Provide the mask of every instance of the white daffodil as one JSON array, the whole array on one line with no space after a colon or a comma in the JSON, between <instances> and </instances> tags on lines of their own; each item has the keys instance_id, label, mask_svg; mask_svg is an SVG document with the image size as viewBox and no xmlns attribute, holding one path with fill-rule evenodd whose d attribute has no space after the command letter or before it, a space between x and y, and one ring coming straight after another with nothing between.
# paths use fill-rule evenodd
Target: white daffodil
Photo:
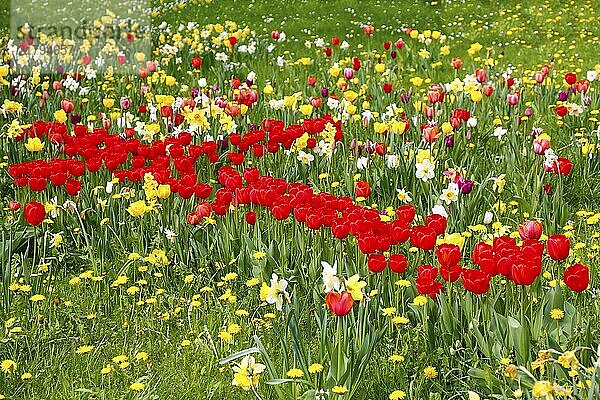
<instances>
[{"instance_id":1,"label":"white daffodil","mask_svg":"<svg viewBox=\"0 0 600 400\"><path fill-rule=\"evenodd\" d=\"M332 265L325 261L322 261L323 270L322 275L324 287L324 292L327 293L331 291L339 291L341 286L340 278L337 275L337 261Z\"/></svg>"},{"instance_id":2,"label":"white daffodil","mask_svg":"<svg viewBox=\"0 0 600 400\"><path fill-rule=\"evenodd\" d=\"M265 300L269 304L275 304L277 309L281 311L283 306L283 302L284 298L288 297L286 290L288 283L285 279L278 280L278 275L273 272L270 283L271 283L270 287L269 292Z\"/></svg>"}]
</instances>

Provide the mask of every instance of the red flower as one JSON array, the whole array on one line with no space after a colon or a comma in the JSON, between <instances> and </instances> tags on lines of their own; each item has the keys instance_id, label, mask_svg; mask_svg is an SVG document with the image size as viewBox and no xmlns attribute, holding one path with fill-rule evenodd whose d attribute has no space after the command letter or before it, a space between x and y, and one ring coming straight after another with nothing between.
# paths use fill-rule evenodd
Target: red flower
<instances>
[{"instance_id":1,"label":"red flower","mask_svg":"<svg viewBox=\"0 0 600 400\"><path fill-rule=\"evenodd\" d=\"M567 114L568 110L566 106L559 106L555 108L555 112L559 117L563 117Z\"/></svg>"},{"instance_id":2,"label":"red flower","mask_svg":"<svg viewBox=\"0 0 600 400\"><path fill-rule=\"evenodd\" d=\"M405 222L408 224L412 223L413 220L415 216L416 211L414 205L411 204L407 205L399 206L396 210L396 215L397 219Z\"/></svg>"},{"instance_id":3,"label":"red flower","mask_svg":"<svg viewBox=\"0 0 600 400\"><path fill-rule=\"evenodd\" d=\"M354 189L356 197L361 197L366 198L370 196L371 190L369 183L366 181L358 181L355 185Z\"/></svg>"},{"instance_id":4,"label":"red flower","mask_svg":"<svg viewBox=\"0 0 600 400\"><path fill-rule=\"evenodd\" d=\"M562 260L566 259L569 255L570 249L570 240L564 235L559 234L550 236L547 241L547 247L548 253L553 260Z\"/></svg>"},{"instance_id":5,"label":"red flower","mask_svg":"<svg viewBox=\"0 0 600 400\"><path fill-rule=\"evenodd\" d=\"M486 293L489 289L490 283L490 279L488 275L484 272L479 270L469 269L464 269L460 275L462 284L466 290L476 294L482 294Z\"/></svg>"},{"instance_id":6,"label":"red flower","mask_svg":"<svg viewBox=\"0 0 600 400\"><path fill-rule=\"evenodd\" d=\"M392 84L390 83L387 83L383 84L383 89L386 94L389 94L392 90Z\"/></svg>"},{"instance_id":7,"label":"red flower","mask_svg":"<svg viewBox=\"0 0 600 400\"><path fill-rule=\"evenodd\" d=\"M572 85L576 83L577 79L576 74L574 73L567 73L565 76L565 81L570 85Z\"/></svg>"},{"instance_id":8,"label":"red flower","mask_svg":"<svg viewBox=\"0 0 600 400\"><path fill-rule=\"evenodd\" d=\"M345 291L340 293L332 291L327 294L325 300L327 305L331 311L333 313L337 316L344 316L348 314L351 310L354 304L354 300L349 292Z\"/></svg>"},{"instance_id":9,"label":"red flower","mask_svg":"<svg viewBox=\"0 0 600 400\"><path fill-rule=\"evenodd\" d=\"M531 285L540 274L541 272L541 264L533 261L527 261L523 259L519 259L513 263L511 274L511 278L516 284L521 285Z\"/></svg>"},{"instance_id":10,"label":"red flower","mask_svg":"<svg viewBox=\"0 0 600 400\"><path fill-rule=\"evenodd\" d=\"M586 290L589 284L589 268L581 264L576 264L567 268L564 273L564 281L567 286L574 291L579 292Z\"/></svg>"},{"instance_id":11,"label":"red flower","mask_svg":"<svg viewBox=\"0 0 600 400\"><path fill-rule=\"evenodd\" d=\"M31 225L36 226L41 224L45 218L46 214L45 209L43 204L34 201L29 203L25 205L24 210L24 216L27 222Z\"/></svg>"},{"instance_id":12,"label":"red flower","mask_svg":"<svg viewBox=\"0 0 600 400\"><path fill-rule=\"evenodd\" d=\"M386 260L384 256L380 254L370 254L368 257L367 264L370 271L375 273L379 273L383 271L387 265Z\"/></svg>"},{"instance_id":13,"label":"red flower","mask_svg":"<svg viewBox=\"0 0 600 400\"><path fill-rule=\"evenodd\" d=\"M425 225L433 229L438 236L444 234L447 225L447 221L445 217L441 215L437 214L433 214L426 217Z\"/></svg>"},{"instance_id":14,"label":"red flower","mask_svg":"<svg viewBox=\"0 0 600 400\"><path fill-rule=\"evenodd\" d=\"M254 225L256 222L256 213L254 212L247 212L245 215L245 219L248 224L250 225Z\"/></svg>"},{"instance_id":15,"label":"red flower","mask_svg":"<svg viewBox=\"0 0 600 400\"><path fill-rule=\"evenodd\" d=\"M389 257L388 261L388 265L392 271L399 274L404 273L407 267L407 261L405 255L401 254L393 254Z\"/></svg>"},{"instance_id":16,"label":"red flower","mask_svg":"<svg viewBox=\"0 0 600 400\"><path fill-rule=\"evenodd\" d=\"M420 277L415 280L415 285L419 293L428 295L435 300L437 294L443 289L443 285L440 283L427 277Z\"/></svg>"},{"instance_id":17,"label":"red flower","mask_svg":"<svg viewBox=\"0 0 600 400\"><path fill-rule=\"evenodd\" d=\"M202 66L202 59L199 57L193 57L191 60L191 64L193 68L198 69Z\"/></svg>"},{"instance_id":18,"label":"red flower","mask_svg":"<svg viewBox=\"0 0 600 400\"><path fill-rule=\"evenodd\" d=\"M14 212L14 211L18 211L20 209L21 205L19 202L15 201L9 201L8 206L9 211Z\"/></svg>"},{"instance_id":19,"label":"red flower","mask_svg":"<svg viewBox=\"0 0 600 400\"><path fill-rule=\"evenodd\" d=\"M543 229L543 225L539 221L533 220L528 220L518 226L518 230L520 235L523 240L539 240L542 234Z\"/></svg>"},{"instance_id":20,"label":"red flower","mask_svg":"<svg viewBox=\"0 0 600 400\"><path fill-rule=\"evenodd\" d=\"M461 257L461 253L460 249L457 245L451 244L443 244L438 246L436 250L437 258L441 265L448 266L453 266L457 265L460 261Z\"/></svg>"},{"instance_id":21,"label":"red flower","mask_svg":"<svg viewBox=\"0 0 600 400\"><path fill-rule=\"evenodd\" d=\"M425 226L414 226L411 231L411 238L410 236L411 245L417 247L426 251L432 250L434 248L436 241L436 233L433 228Z\"/></svg>"},{"instance_id":22,"label":"red flower","mask_svg":"<svg viewBox=\"0 0 600 400\"><path fill-rule=\"evenodd\" d=\"M233 36L230 36L228 39L229 42L231 46L235 46L235 45L237 42L237 38Z\"/></svg>"},{"instance_id":23,"label":"red flower","mask_svg":"<svg viewBox=\"0 0 600 400\"><path fill-rule=\"evenodd\" d=\"M452 282L456 281L460 276L462 272L463 268L457 265L441 265L439 269L439 273L440 275L445 281Z\"/></svg>"},{"instance_id":24,"label":"red flower","mask_svg":"<svg viewBox=\"0 0 600 400\"><path fill-rule=\"evenodd\" d=\"M76 196L79 192L81 190L82 182L74 179L69 179L66 183L66 190L68 194L72 196Z\"/></svg>"}]
</instances>

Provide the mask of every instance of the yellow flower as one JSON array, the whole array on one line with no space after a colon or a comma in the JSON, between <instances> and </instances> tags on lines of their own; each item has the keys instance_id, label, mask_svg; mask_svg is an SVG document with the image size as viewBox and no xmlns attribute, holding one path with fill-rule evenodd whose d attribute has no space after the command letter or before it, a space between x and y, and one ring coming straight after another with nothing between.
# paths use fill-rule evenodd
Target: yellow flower
<instances>
[{"instance_id":1,"label":"yellow flower","mask_svg":"<svg viewBox=\"0 0 600 400\"><path fill-rule=\"evenodd\" d=\"M4 373L12 373L16 371L17 369L17 363L12 360L8 359L6 359L0 363L0 367Z\"/></svg>"},{"instance_id":2,"label":"yellow flower","mask_svg":"<svg viewBox=\"0 0 600 400\"><path fill-rule=\"evenodd\" d=\"M134 391L139 392L143 390L144 390L145 386L143 383L139 382L135 382L130 385L130 389Z\"/></svg>"},{"instance_id":3,"label":"yellow flower","mask_svg":"<svg viewBox=\"0 0 600 400\"><path fill-rule=\"evenodd\" d=\"M396 362L403 362L405 359L405 357L401 355L394 354L389 357L389 361Z\"/></svg>"},{"instance_id":4,"label":"yellow flower","mask_svg":"<svg viewBox=\"0 0 600 400\"><path fill-rule=\"evenodd\" d=\"M375 65L375 71L378 73L383 73L386 69L386 68L385 64L381 63L379 63Z\"/></svg>"},{"instance_id":5,"label":"yellow flower","mask_svg":"<svg viewBox=\"0 0 600 400\"><path fill-rule=\"evenodd\" d=\"M313 106L309 104L304 104L299 107L300 111L303 115L307 117L311 114L313 110Z\"/></svg>"},{"instance_id":6,"label":"yellow flower","mask_svg":"<svg viewBox=\"0 0 600 400\"><path fill-rule=\"evenodd\" d=\"M44 296L40 294L37 294L30 297L30 301L35 303L36 302L40 302L44 300L45 300L45 296Z\"/></svg>"},{"instance_id":7,"label":"yellow flower","mask_svg":"<svg viewBox=\"0 0 600 400\"><path fill-rule=\"evenodd\" d=\"M413 301L413 304L417 306L424 306L428 301L427 297L420 295L418 296L416 296Z\"/></svg>"},{"instance_id":8,"label":"yellow flower","mask_svg":"<svg viewBox=\"0 0 600 400\"><path fill-rule=\"evenodd\" d=\"M114 368L112 364L107 364L106 366L102 368L100 372L104 375L108 374L114 371Z\"/></svg>"},{"instance_id":9,"label":"yellow flower","mask_svg":"<svg viewBox=\"0 0 600 400\"><path fill-rule=\"evenodd\" d=\"M67 118L66 112L63 110L61 109L54 112L54 117L57 122L61 123L61 124L66 122Z\"/></svg>"},{"instance_id":10,"label":"yellow flower","mask_svg":"<svg viewBox=\"0 0 600 400\"><path fill-rule=\"evenodd\" d=\"M557 320L561 320L564 316L565 315L563 310L562 310L555 308L550 311L550 315L552 319Z\"/></svg>"},{"instance_id":11,"label":"yellow flower","mask_svg":"<svg viewBox=\"0 0 600 400\"><path fill-rule=\"evenodd\" d=\"M44 146L44 143L37 137L33 137L35 138L29 138L25 146L26 149L31 152L38 152L42 150Z\"/></svg>"},{"instance_id":12,"label":"yellow flower","mask_svg":"<svg viewBox=\"0 0 600 400\"><path fill-rule=\"evenodd\" d=\"M138 352L135 357L136 360L141 361L147 361L148 359L148 354L145 352Z\"/></svg>"},{"instance_id":13,"label":"yellow flower","mask_svg":"<svg viewBox=\"0 0 600 400\"><path fill-rule=\"evenodd\" d=\"M255 251L252 253L252 257L257 260L263 259L266 255L266 253L261 251Z\"/></svg>"},{"instance_id":14,"label":"yellow flower","mask_svg":"<svg viewBox=\"0 0 600 400\"><path fill-rule=\"evenodd\" d=\"M363 297L362 289L366 286L366 282L358 280L360 279L359 274L355 274L348 279L346 283L346 290L351 294L352 298L356 301L360 301Z\"/></svg>"},{"instance_id":15,"label":"yellow flower","mask_svg":"<svg viewBox=\"0 0 600 400\"><path fill-rule=\"evenodd\" d=\"M546 396L552 395L552 393L554 389L552 384L548 381L537 381L533 386L532 391L532 395L537 398L540 398Z\"/></svg>"},{"instance_id":16,"label":"yellow flower","mask_svg":"<svg viewBox=\"0 0 600 400\"><path fill-rule=\"evenodd\" d=\"M85 345L76 349L75 353L78 354L84 354L88 353L92 351L94 347L89 345Z\"/></svg>"},{"instance_id":17,"label":"yellow flower","mask_svg":"<svg viewBox=\"0 0 600 400\"><path fill-rule=\"evenodd\" d=\"M332 388L332 392L336 394L342 395L348 392L348 389L344 386L337 386L337 385Z\"/></svg>"},{"instance_id":18,"label":"yellow flower","mask_svg":"<svg viewBox=\"0 0 600 400\"><path fill-rule=\"evenodd\" d=\"M131 203L127 209L127 212L134 217L139 217L145 214L149 209L144 200L140 200L133 203Z\"/></svg>"},{"instance_id":19,"label":"yellow flower","mask_svg":"<svg viewBox=\"0 0 600 400\"><path fill-rule=\"evenodd\" d=\"M302 378L304 375L303 371L297 368L292 368L294 369L290 369L287 373L287 377L294 379L298 378Z\"/></svg>"},{"instance_id":20,"label":"yellow flower","mask_svg":"<svg viewBox=\"0 0 600 400\"><path fill-rule=\"evenodd\" d=\"M405 325L409 323L410 321L408 318L400 316L397 316L392 319L392 322L396 324L400 324Z\"/></svg>"},{"instance_id":21,"label":"yellow flower","mask_svg":"<svg viewBox=\"0 0 600 400\"><path fill-rule=\"evenodd\" d=\"M322 372L324 368L323 365L322 365L318 363L312 363L308 368L309 373L314 374L321 372Z\"/></svg>"},{"instance_id":22,"label":"yellow flower","mask_svg":"<svg viewBox=\"0 0 600 400\"><path fill-rule=\"evenodd\" d=\"M437 372L434 366L427 366L424 370L423 372L424 376L428 379L432 379L436 378L438 373Z\"/></svg>"},{"instance_id":23,"label":"yellow flower","mask_svg":"<svg viewBox=\"0 0 600 400\"><path fill-rule=\"evenodd\" d=\"M158 186L156 194L160 199L164 199L168 198L171 194L171 190L170 185L166 184L162 184Z\"/></svg>"},{"instance_id":24,"label":"yellow flower","mask_svg":"<svg viewBox=\"0 0 600 400\"><path fill-rule=\"evenodd\" d=\"M392 400L401 400L405 398L406 397L406 393L404 391L400 390L395 390L389 395L389 399Z\"/></svg>"}]
</instances>

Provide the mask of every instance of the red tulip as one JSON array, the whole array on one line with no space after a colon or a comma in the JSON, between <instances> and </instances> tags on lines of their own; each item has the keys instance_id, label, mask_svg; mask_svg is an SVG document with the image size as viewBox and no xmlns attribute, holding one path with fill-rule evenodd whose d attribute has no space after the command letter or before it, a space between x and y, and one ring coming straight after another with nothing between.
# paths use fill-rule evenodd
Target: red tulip
<instances>
[{"instance_id":1,"label":"red tulip","mask_svg":"<svg viewBox=\"0 0 600 400\"><path fill-rule=\"evenodd\" d=\"M393 254L389 257L388 261L388 265L392 271L399 274L404 273L407 267L407 261L405 255L401 254Z\"/></svg>"},{"instance_id":2,"label":"red tulip","mask_svg":"<svg viewBox=\"0 0 600 400\"><path fill-rule=\"evenodd\" d=\"M542 234L543 229L543 225L539 221L533 220L528 220L518 226L518 230L520 235L523 240L539 240Z\"/></svg>"},{"instance_id":3,"label":"red tulip","mask_svg":"<svg viewBox=\"0 0 600 400\"><path fill-rule=\"evenodd\" d=\"M29 203L25 205L24 210L24 216L27 222L31 225L36 226L42 223L46 216L45 208L43 204L34 201Z\"/></svg>"},{"instance_id":4,"label":"red tulip","mask_svg":"<svg viewBox=\"0 0 600 400\"><path fill-rule=\"evenodd\" d=\"M427 277L420 277L415 280L415 284L417 291L421 294L428 295L432 298L435 299L438 293L443 289L443 285L440 283Z\"/></svg>"},{"instance_id":5,"label":"red tulip","mask_svg":"<svg viewBox=\"0 0 600 400\"><path fill-rule=\"evenodd\" d=\"M576 83L577 79L576 74L574 73L567 73L565 76L565 81L570 85L572 85Z\"/></svg>"},{"instance_id":6,"label":"red tulip","mask_svg":"<svg viewBox=\"0 0 600 400\"><path fill-rule=\"evenodd\" d=\"M453 266L457 265L460 261L461 257L461 252L460 248L456 245L452 244L442 244L436 248L436 252L438 260L441 265L448 266Z\"/></svg>"},{"instance_id":7,"label":"red tulip","mask_svg":"<svg viewBox=\"0 0 600 400\"><path fill-rule=\"evenodd\" d=\"M345 291L340 293L331 291L326 295L325 301L331 312L338 316L344 316L348 314L351 310L354 304L354 300L349 292Z\"/></svg>"},{"instance_id":8,"label":"red tulip","mask_svg":"<svg viewBox=\"0 0 600 400\"><path fill-rule=\"evenodd\" d=\"M489 289L490 283L490 279L488 275L484 272L479 270L470 269L466 269L462 271L461 276L461 281L465 289L475 294L482 294L486 293Z\"/></svg>"},{"instance_id":9,"label":"red tulip","mask_svg":"<svg viewBox=\"0 0 600 400\"><path fill-rule=\"evenodd\" d=\"M589 268L581 264L576 264L567 268L564 273L564 281L567 286L574 291L579 292L586 290L589 284Z\"/></svg>"},{"instance_id":10,"label":"red tulip","mask_svg":"<svg viewBox=\"0 0 600 400\"><path fill-rule=\"evenodd\" d=\"M441 215L437 214L433 214L426 217L425 225L433 229L438 236L444 234L447 226L447 221L445 217Z\"/></svg>"},{"instance_id":11,"label":"red tulip","mask_svg":"<svg viewBox=\"0 0 600 400\"><path fill-rule=\"evenodd\" d=\"M19 202L15 201L9 201L8 206L9 211L14 212L19 210L21 206L21 205Z\"/></svg>"},{"instance_id":12,"label":"red tulip","mask_svg":"<svg viewBox=\"0 0 600 400\"><path fill-rule=\"evenodd\" d=\"M452 59L452 64L453 68L458 70L459 69L462 67L463 63L462 59L460 58L455 57L453 58Z\"/></svg>"},{"instance_id":13,"label":"red tulip","mask_svg":"<svg viewBox=\"0 0 600 400\"><path fill-rule=\"evenodd\" d=\"M548 253L553 260L562 260L566 259L569 255L570 249L570 241L565 235L559 234L550 236L547 241L547 247Z\"/></svg>"},{"instance_id":14,"label":"red tulip","mask_svg":"<svg viewBox=\"0 0 600 400\"><path fill-rule=\"evenodd\" d=\"M370 196L371 191L369 183L366 181L357 181L354 189L356 197L361 197L366 198Z\"/></svg>"},{"instance_id":15,"label":"red tulip","mask_svg":"<svg viewBox=\"0 0 600 400\"><path fill-rule=\"evenodd\" d=\"M455 265L441 265L439 269L439 273L440 275L445 281L452 282L456 281L460 276L463 270L461 266Z\"/></svg>"},{"instance_id":16,"label":"red tulip","mask_svg":"<svg viewBox=\"0 0 600 400\"><path fill-rule=\"evenodd\" d=\"M363 28L364 33L368 36L372 35L374 31L374 27L371 25L365 25Z\"/></svg>"},{"instance_id":17,"label":"red tulip","mask_svg":"<svg viewBox=\"0 0 600 400\"><path fill-rule=\"evenodd\" d=\"M396 209L396 216L398 220L406 222L408 224L412 223L414 219L416 212L414 205L410 204L406 205L400 206Z\"/></svg>"},{"instance_id":18,"label":"red tulip","mask_svg":"<svg viewBox=\"0 0 600 400\"><path fill-rule=\"evenodd\" d=\"M254 225L256 222L256 213L254 212L247 212L245 215L245 219L248 224L250 225Z\"/></svg>"},{"instance_id":19,"label":"red tulip","mask_svg":"<svg viewBox=\"0 0 600 400\"><path fill-rule=\"evenodd\" d=\"M384 256L380 254L371 254L368 256L367 263L368 267L371 272L378 273L382 272L385 268L387 264Z\"/></svg>"},{"instance_id":20,"label":"red tulip","mask_svg":"<svg viewBox=\"0 0 600 400\"><path fill-rule=\"evenodd\" d=\"M477 69L475 73L476 78L479 83L482 83L486 81L487 79L487 71L484 69Z\"/></svg>"},{"instance_id":21,"label":"red tulip","mask_svg":"<svg viewBox=\"0 0 600 400\"><path fill-rule=\"evenodd\" d=\"M435 246L436 240L436 233L434 229L430 227L424 226L416 226L412 228L410 237L411 245L417 247L426 251L432 250Z\"/></svg>"},{"instance_id":22,"label":"red tulip","mask_svg":"<svg viewBox=\"0 0 600 400\"><path fill-rule=\"evenodd\" d=\"M81 190L82 182L74 179L69 179L66 183L65 187L68 194L72 196L76 196L79 192Z\"/></svg>"},{"instance_id":23,"label":"red tulip","mask_svg":"<svg viewBox=\"0 0 600 400\"><path fill-rule=\"evenodd\" d=\"M518 259L520 260L515 261L512 267L511 278L516 284L521 285L531 285L540 274L541 272L541 264L532 261L528 261L523 259Z\"/></svg>"},{"instance_id":24,"label":"red tulip","mask_svg":"<svg viewBox=\"0 0 600 400\"><path fill-rule=\"evenodd\" d=\"M564 117L567 114L568 110L566 106L559 106L554 109L554 110L556 114L560 117Z\"/></svg>"},{"instance_id":25,"label":"red tulip","mask_svg":"<svg viewBox=\"0 0 600 400\"><path fill-rule=\"evenodd\" d=\"M202 59L199 57L193 57L191 60L191 64L193 68L198 69L202 66Z\"/></svg>"}]
</instances>

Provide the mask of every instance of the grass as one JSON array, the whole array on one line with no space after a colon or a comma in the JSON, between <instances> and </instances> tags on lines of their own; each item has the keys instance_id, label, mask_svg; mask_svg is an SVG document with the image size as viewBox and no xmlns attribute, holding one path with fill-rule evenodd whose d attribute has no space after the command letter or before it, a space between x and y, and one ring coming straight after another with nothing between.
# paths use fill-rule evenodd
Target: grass
<instances>
[{"instance_id":1,"label":"grass","mask_svg":"<svg viewBox=\"0 0 600 400\"><path fill-rule=\"evenodd\" d=\"M341 243L324 234L306 235L307 229L291 220L279 224L270 218L253 228L246 225L241 214L190 230L183 221L183 202L164 202L162 216L131 223L123 202L114 202L105 213L96 202L96 192L81 195L88 207L81 220L63 213L46 231L31 229L7 265L33 287L13 295L14 308L0 314L6 325L0 337L0 360L13 359L19 362L18 374L0 374L0 394L12 399L251 399L253 394L231 386L231 366L217 363L232 352L254 345L252 334L261 336L283 374L299 357L286 330L290 321L258 304L259 287L246 285L251 276L269 277L273 270L285 272L296 292L302 337L313 356L318 353L315 316L322 302L320 260L346 259L348 271L364 269L365 259L353 242ZM318 57L304 42L336 37L380 51L384 40L394 41L406 28L439 30L448 36L451 55L464 57L471 44L478 42L485 48L465 70L482 63L489 57L524 71L554 61L559 71L571 70L581 74L595 66L600 38L600 9L594 1L426 1L222 1L147 1L159 11L152 18L155 29L163 20L175 27L193 21L201 25L231 20L255 30L264 39L276 28L288 35L283 47L293 60L308 54L323 65L277 69L267 53L245 58L233 72L207 68L201 73L224 88L231 75L244 76L250 69L258 72L260 88L268 81L281 83L276 96L302 92L308 97L321 89L306 87L307 74L325 76L333 89L335 85L327 75L330 61ZM490 375L504 379L501 357L517 357L500 327L506 311L537 313L544 329L532 342L536 350L553 343L556 331L564 348L596 344L599 323L598 302L590 296L565 295L564 303L546 277L530 290L536 301L522 308L523 291L500 289L488 303L462 291L451 312L461 326L451 333L441 329L448 321L432 307L426 317L394 289L384 298L411 319L407 327L391 327L364 374L368 377L355 398L367 400L386 399L391 391L401 387L410 392L411 400L465 395L468 387L487 393L499 385ZM534 102L544 112L514 131L527 134L533 123L551 127L555 147L573 156L578 175L559 184L567 195L551 199L534 190L538 173L521 153L523 134L501 144L481 128L474 151L458 139L454 150L440 149L439 158L463 167L480 181L457 218L450 219L454 231L466 231L469 225L480 224L485 210L491 209L500 198L509 209L503 222L515 226L524 213L543 217L551 231L560 231L570 217L577 220L577 240L589 241L590 250L580 246L572 259L593 261L598 239L583 218L573 216L581 207L596 212L600 199L600 161L583 157L574 145L572 132L593 136L591 118L576 126L559 127L549 106L555 99ZM334 190L330 180L342 182L335 194L352 194L355 155L348 150L349 138L371 139L374 135L358 123L344 128L346 141L339 153L344 165L320 164L335 176L322 180L316 171L299 168L295 162L280 156L275 162L257 161L261 169L282 173L290 181L304 181L322 190ZM430 212L435 182L422 191L412 164L394 174L387 172L383 159L378 159L371 176L378 193L372 199L385 205L395 202L396 186L410 186L420 213ZM407 61L393 77L395 85L407 88L414 73L439 81L451 80L455 73L448 64L436 72ZM580 311L568 317L585 321L561 336L557 321L548 321L547 308L555 304L569 308L571 301ZM137 251L145 258L153 249L165 249L170 262L167 266L132 260L130 253ZM480 125L490 128L493 116L510 114L505 104L482 105ZM280 115L295 123L297 114L277 114L263 103L252 111L253 122ZM371 100L374 108L383 109L387 101L377 79L361 76L379 96ZM165 66L183 83L194 85L200 75L173 65ZM503 196L493 191L490 177L505 172L512 175ZM10 24L10 1L0 2L0 32L8 32ZM21 196L2 169L0 192L7 198ZM117 97L130 93L139 102L128 76L117 78ZM242 331L231 344L217 336L239 322ZM96 115L104 109L99 95L88 100L85 112ZM51 119L51 113L32 95L26 106ZM51 266L46 272L33 262L34 248L43 248L42 258ZM434 381L425 380L421 374L427 365L435 365L441 375ZM164 226L175 227L180 236L174 244L161 233ZM411 254L411 271L420 263L435 261L433 257ZM51 249L46 245L59 233L68 244ZM374 24L377 34L368 39L361 30L364 23ZM121 273L130 277L126 286L111 287ZM13 229L9 213L3 213L3 233ZM134 381L147 384L141 394L128 389ZM383 277L369 276L369 288L380 287ZM38 304L28 300L35 293L45 293L46 299ZM470 368L486 369L480 382ZM407 356L403 362L389 362L395 353ZM235 301L226 300L225 288L238 295ZM226 272L236 271L240 277L226 282ZM90 353L76 354L77 349L91 343ZM262 261L250 255L258 250L267 253ZM110 363L116 370L105 375L99 372ZM149 360L135 359L142 351L150 354ZM86 235L91 236L92 249L85 249ZM126 293L135 284L141 288L140 293ZM202 177L217 178L206 167ZM58 95L50 100L57 110L60 100ZM372 320L392 326L377 314ZM33 372L32 378L20 378L25 370ZM112 358L126 355L127 365ZM275 398L274 393L264 389L265 398ZM93 265L95 281L86 275ZM598 263L594 261L594 278L597 282ZM552 264L554 280L560 266ZM477 316L468 313L476 303ZM481 314L495 315L493 323ZM599 108L597 96L590 107ZM11 331L25 326L23 334ZM406 298L417 294L411 287ZM489 323L478 327L473 320ZM242 130L249 124L240 118ZM175 90L157 84L160 90ZM497 154L507 155L499 163ZM92 183L104 186L100 178Z\"/></svg>"}]
</instances>

